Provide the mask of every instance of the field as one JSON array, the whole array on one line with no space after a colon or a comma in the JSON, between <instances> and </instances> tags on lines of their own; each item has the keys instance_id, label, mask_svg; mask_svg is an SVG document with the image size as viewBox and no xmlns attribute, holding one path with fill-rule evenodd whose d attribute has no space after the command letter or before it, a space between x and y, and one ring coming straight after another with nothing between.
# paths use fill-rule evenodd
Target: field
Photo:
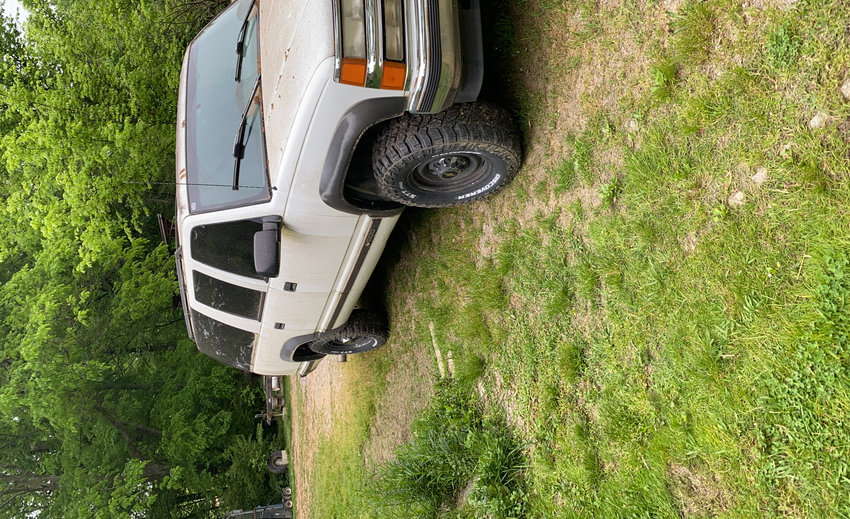
<instances>
[{"instance_id":1,"label":"field","mask_svg":"<svg viewBox=\"0 0 850 519\"><path fill-rule=\"evenodd\" d=\"M387 346L341 365L327 360L314 375L292 383L293 455L298 519L397 517L484 518L531 517L850 517L850 145L850 6L842 0L655 1L633 0L508 0L483 5L491 65L486 94L512 109L525 144L525 163L511 187L485 202L449 211L407 211L374 278L383 287L393 333ZM447 374L441 379L435 347Z\"/></svg>"}]
</instances>

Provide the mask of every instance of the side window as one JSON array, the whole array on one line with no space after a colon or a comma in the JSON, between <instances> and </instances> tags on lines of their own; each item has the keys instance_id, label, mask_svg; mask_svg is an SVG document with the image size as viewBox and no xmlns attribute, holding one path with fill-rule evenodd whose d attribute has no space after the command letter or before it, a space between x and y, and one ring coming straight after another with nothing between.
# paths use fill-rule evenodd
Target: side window
<instances>
[{"instance_id":1,"label":"side window","mask_svg":"<svg viewBox=\"0 0 850 519\"><path fill-rule=\"evenodd\" d=\"M241 370L250 370L255 337L253 333L227 325L198 312L193 310L191 313L194 330L195 341L200 351L216 360Z\"/></svg>"},{"instance_id":2,"label":"side window","mask_svg":"<svg viewBox=\"0 0 850 519\"><path fill-rule=\"evenodd\" d=\"M231 284L209 276L197 271L193 271L193 281L195 298L200 302L213 308L236 315L260 321L264 300L264 293L259 291Z\"/></svg>"},{"instance_id":3,"label":"side window","mask_svg":"<svg viewBox=\"0 0 850 519\"><path fill-rule=\"evenodd\" d=\"M256 272L254 264L254 234L263 228L262 223L250 220L241 220L216 224L200 225L193 228L191 232L191 255L193 259L210 266L239 275L256 279L266 279Z\"/></svg>"}]
</instances>

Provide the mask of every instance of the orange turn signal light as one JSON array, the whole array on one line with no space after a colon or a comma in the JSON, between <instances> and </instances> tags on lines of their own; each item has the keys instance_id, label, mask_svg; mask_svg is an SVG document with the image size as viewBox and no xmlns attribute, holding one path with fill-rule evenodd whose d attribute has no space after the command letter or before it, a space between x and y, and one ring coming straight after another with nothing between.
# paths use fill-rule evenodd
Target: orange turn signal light
<instances>
[{"instance_id":1,"label":"orange turn signal light","mask_svg":"<svg viewBox=\"0 0 850 519\"><path fill-rule=\"evenodd\" d=\"M406 66L404 63L385 61L383 64L383 72L380 89L403 90L406 78Z\"/></svg>"},{"instance_id":2,"label":"orange turn signal light","mask_svg":"<svg viewBox=\"0 0 850 519\"><path fill-rule=\"evenodd\" d=\"M341 83L358 86L364 86L366 77L366 60L354 58L343 58L339 80Z\"/></svg>"}]
</instances>

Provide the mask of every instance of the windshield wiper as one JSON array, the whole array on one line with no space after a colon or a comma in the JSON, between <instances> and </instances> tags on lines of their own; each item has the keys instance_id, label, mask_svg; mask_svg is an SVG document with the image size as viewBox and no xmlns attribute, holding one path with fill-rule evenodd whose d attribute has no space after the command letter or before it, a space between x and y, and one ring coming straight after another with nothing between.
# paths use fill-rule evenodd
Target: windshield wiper
<instances>
[{"instance_id":1,"label":"windshield wiper","mask_svg":"<svg viewBox=\"0 0 850 519\"><path fill-rule=\"evenodd\" d=\"M235 81L240 83L241 79L241 72L244 53L244 41L246 36L248 24L255 6L253 2L247 13L243 21L238 35L236 47L237 60L236 64Z\"/></svg>"},{"instance_id":2,"label":"windshield wiper","mask_svg":"<svg viewBox=\"0 0 850 519\"><path fill-rule=\"evenodd\" d=\"M247 125L247 120L248 114L252 106L260 84L261 75L258 75L250 96L249 100L242 114L240 124L234 141L233 152L235 159L233 174L233 181L232 190L237 191L239 187L240 164L245 152L245 136Z\"/></svg>"}]
</instances>

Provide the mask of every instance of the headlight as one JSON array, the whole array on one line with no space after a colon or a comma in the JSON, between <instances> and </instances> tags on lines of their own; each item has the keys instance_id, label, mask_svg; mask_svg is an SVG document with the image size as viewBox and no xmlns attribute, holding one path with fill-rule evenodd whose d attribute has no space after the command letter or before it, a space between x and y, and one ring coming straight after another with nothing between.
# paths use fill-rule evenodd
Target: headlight
<instances>
[{"instance_id":1,"label":"headlight","mask_svg":"<svg viewBox=\"0 0 850 519\"><path fill-rule=\"evenodd\" d=\"M383 64L383 73L381 81L381 88L386 89L403 90L406 79L406 67L404 63L405 58L403 8L402 0L383 0L383 16L384 50L385 60Z\"/></svg>"},{"instance_id":2,"label":"headlight","mask_svg":"<svg viewBox=\"0 0 850 519\"><path fill-rule=\"evenodd\" d=\"M384 0L383 6L385 44L385 55L387 60L401 62L405 60L404 51L404 32L403 21L402 0Z\"/></svg>"},{"instance_id":3,"label":"headlight","mask_svg":"<svg viewBox=\"0 0 850 519\"><path fill-rule=\"evenodd\" d=\"M340 82L359 86L364 86L366 75L366 39L364 5L364 0L341 0L340 5L341 14L342 50L342 64L340 76Z\"/></svg>"},{"instance_id":4,"label":"headlight","mask_svg":"<svg viewBox=\"0 0 850 519\"><path fill-rule=\"evenodd\" d=\"M396 90L403 90L407 78L403 0L334 0L334 24L336 60L335 65L335 79L344 84Z\"/></svg>"}]
</instances>

